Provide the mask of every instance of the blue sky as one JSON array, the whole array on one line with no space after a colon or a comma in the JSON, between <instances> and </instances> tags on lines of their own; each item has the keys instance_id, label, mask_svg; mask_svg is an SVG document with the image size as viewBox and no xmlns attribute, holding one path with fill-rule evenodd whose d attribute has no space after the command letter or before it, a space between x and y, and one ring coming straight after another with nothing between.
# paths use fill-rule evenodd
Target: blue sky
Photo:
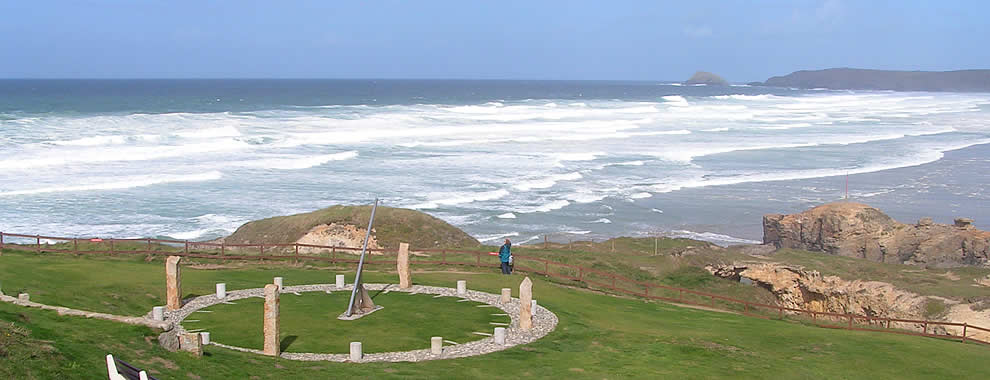
<instances>
[{"instance_id":1,"label":"blue sky","mask_svg":"<svg viewBox=\"0 0 990 380\"><path fill-rule=\"evenodd\" d=\"M98 1L7 1L0 2L0 77L11 78L459 78L683 80L699 69L715 72L734 82L755 81L797 70L836 67L923 70L990 68L990 1L907 1L798 0L786 1L444 1Z\"/></svg>"}]
</instances>

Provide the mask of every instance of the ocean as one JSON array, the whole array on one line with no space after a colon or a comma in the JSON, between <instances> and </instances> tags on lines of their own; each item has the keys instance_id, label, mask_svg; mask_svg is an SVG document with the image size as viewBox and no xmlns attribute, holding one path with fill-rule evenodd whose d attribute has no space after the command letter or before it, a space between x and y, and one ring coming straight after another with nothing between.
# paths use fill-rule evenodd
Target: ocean
<instances>
[{"instance_id":1,"label":"ocean","mask_svg":"<svg viewBox=\"0 0 990 380\"><path fill-rule=\"evenodd\" d=\"M615 236L685 236L727 244L759 242L762 213L793 212L845 198L848 177L850 199L879 205L896 217L933 216L946 223L955 215L976 217L978 226L986 226L987 145L990 141L990 94L873 92L750 87L683 86L672 82L405 80L0 80L0 231L61 236L130 238L143 237L206 240L224 236L249 220L309 211L338 204L368 204L378 196L388 206L418 209L449 222L489 244L508 236L518 243L541 241L544 234L556 241L599 239Z\"/></svg>"}]
</instances>

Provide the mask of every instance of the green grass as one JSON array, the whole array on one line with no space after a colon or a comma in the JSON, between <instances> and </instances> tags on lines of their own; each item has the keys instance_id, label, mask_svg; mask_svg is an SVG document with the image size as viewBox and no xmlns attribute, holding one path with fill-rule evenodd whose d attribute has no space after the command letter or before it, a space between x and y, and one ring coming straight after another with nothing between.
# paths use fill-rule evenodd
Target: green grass
<instances>
[{"instance_id":1,"label":"green grass","mask_svg":"<svg viewBox=\"0 0 990 380\"><path fill-rule=\"evenodd\" d=\"M374 303L386 308L354 321L343 321L336 319L346 308L351 292L334 292L330 295L319 292L309 292L296 296L290 293L283 293L280 298L282 350L288 352L347 353L351 342L357 341L364 342L363 350L368 353L424 349L429 347L430 337L437 336L460 343L464 343L484 338L472 332L486 332L490 334L494 326L490 322L504 323L509 322L508 316L492 316L503 312L496 308L479 308L477 302L457 302L458 298L450 297L435 298L426 294L411 295L403 292L378 293L373 291ZM261 350L263 345L261 335L263 300L259 298L247 298L228 304L220 304L203 309L206 313L194 313L186 319L199 321L182 323L187 329L204 329L211 333L211 339L225 344Z\"/></svg>"},{"instance_id":2,"label":"green grass","mask_svg":"<svg viewBox=\"0 0 990 380\"><path fill-rule=\"evenodd\" d=\"M732 314L682 308L662 303L614 297L555 284L533 276L535 299L558 315L561 324L550 335L533 343L484 356L417 363L374 363L358 364L288 361L207 346L205 356L198 359L186 353L169 353L158 347L151 329L97 320L59 316L55 313L0 303L0 319L29 333L6 354L19 360L2 360L0 372L6 378L44 378L91 379L104 377L103 356L108 353L142 367L161 379L402 378L568 378L572 379L661 378L735 378L834 379L881 378L914 379L983 378L990 376L990 349L980 345L909 336L817 328L790 321L764 320ZM41 302L70 301L80 308L147 312L143 306L162 303L144 294L159 294L164 285L161 261L146 263L140 260L24 254L7 252L0 256L0 279L7 294L15 288L39 295ZM230 289L254 287L270 282L273 275L284 276L287 285L329 281L335 271L301 268L245 268L216 270L182 269L186 293L206 294L213 291L213 282L227 282ZM522 276L503 276L492 273L413 273L414 284L452 286L457 279L467 279L469 288L496 293L503 287L517 288ZM393 273L367 272L369 282L395 281ZM32 354L46 344L52 347L48 356Z\"/></svg>"}]
</instances>

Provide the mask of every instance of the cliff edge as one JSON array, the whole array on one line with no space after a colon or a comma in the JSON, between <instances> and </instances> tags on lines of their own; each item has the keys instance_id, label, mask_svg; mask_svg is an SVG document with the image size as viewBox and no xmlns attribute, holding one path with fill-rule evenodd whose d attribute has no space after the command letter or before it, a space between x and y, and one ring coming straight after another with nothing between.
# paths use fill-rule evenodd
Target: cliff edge
<instances>
[{"instance_id":1,"label":"cliff edge","mask_svg":"<svg viewBox=\"0 0 990 380\"><path fill-rule=\"evenodd\" d=\"M762 85L780 87L844 89L859 90L927 91L970 92L983 92L990 91L990 70L964 70L939 72L927 71L899 71L844 68L832 68L821 70L807 70L797 71L787 75L771 77Z\"/></svg>"},{"instance_id":2,"label":"cliff edge","mask_svg":"<svg viewBox=\"0 0 990 380\"><path fill-rule=\"evenodd\" d=\"M897 222L879 210L860 203L838 202L820 206L801 213L788 215L776 214L764 215L763 222L765 244L772 244L778 248L789 248L823 252L835 255L868 259L879 262L909 264L933 267L953 267L966 265L990 267L990 232L974 229L971 219L957 218L954 225L938 224L927 218L923 218L916 224L910 225Z\"/></svg>"}]
</instances>

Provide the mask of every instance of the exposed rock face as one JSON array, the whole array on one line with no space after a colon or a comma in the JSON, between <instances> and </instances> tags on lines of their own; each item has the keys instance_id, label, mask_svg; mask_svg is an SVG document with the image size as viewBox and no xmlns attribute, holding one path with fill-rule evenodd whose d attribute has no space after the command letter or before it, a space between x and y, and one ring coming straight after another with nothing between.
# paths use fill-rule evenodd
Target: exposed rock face
<instances>
[{"instance_id":1,"label":"exposed rock face","mask_svg":"<svg viewBox=\"0 0 990 380\"><path fill-rule=\"evenodd\" d=\"M744 277L769 290L776 296L781 306L831 313L850 313L885 318L917 318L923 314L926 298L913 293L900 290L887 283L872 281L847 281L835 276L822 276L818 271L807 271L797 267L773 263L764 263L742 264L737 263L729 265L707 266L707 270L716 276L736 280Z\"/></svg>"},{"instance_id":2,"label":"exposed rock face","mask_svg":"<svg viewBox=\"0 0 990 380\"><path fill-rule=\"evenodd\" d=\"M778 248L792 248L823 252L836 255L861 258L882 262L910 264L940 267L952 267L966 265L990 266L990 232L978 230L972 227L972 220L961 218L953 225L933 223L930 218L924 218L914 225L899 223L877 209L858 203L839 202L823 205L801 213L789 215L774 214L764 215L764 244L772 244Z\"/></svg>"},{"instance_id":3,"label":"exposed rock face","mask_svg":"<svg viewBox=\"0 0 990 380\"><path fill-rule=\"evenodd\" d=\"M689 85L699 84L727 86L729 84L726 80L719 76L713 73L701 71L697 71L691 78L684 82L684 84Z\"/></svg>"},{"instance_id":4,"label":"exposed rock face","mask_svg":"<svg viewBox=\"0 0 990 380\"><path fill-rule=\"evenodd\" d=\"M366 233L366 229L348 224L342 224L332 223L313 227L310 231L297 241L299 243L317 245L349 247L362 247ZM380 247L375 237L375 231L373 227L369 242L368 249L379 249ZM304 247L299 250L305 252L319 250ZM340 251L348 253L359 254L361 251Z\"/></svg>"}]
</instances>

